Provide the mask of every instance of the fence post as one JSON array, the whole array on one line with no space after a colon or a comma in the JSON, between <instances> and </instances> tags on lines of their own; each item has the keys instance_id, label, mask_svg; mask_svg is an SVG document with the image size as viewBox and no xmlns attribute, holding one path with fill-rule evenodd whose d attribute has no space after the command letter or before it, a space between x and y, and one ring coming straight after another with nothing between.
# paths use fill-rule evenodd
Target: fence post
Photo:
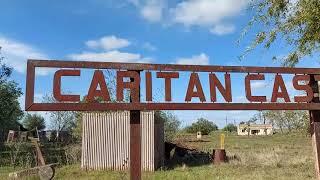
<instances>
[{"instance_id":1,"label":"fence post","mask_svg":"<svg viewBox=\"0 0 320 180\"><path fill-rule=\"evenodd\" d=\"M130 179L133 180L141 180L141 169L142 171L141 164L141 127L140 110L130 110ZM138 89L139 93L139 102L140 100L140 84ZM131 77L130 81L132 82L133 80ZM131 103L132 102L132 98L130 98ZM140 75L140 71L135 71L138 72ZM133 92L130 92L130 97L132 93Z\"/></svg>"},{"instance_id":2,"label":"fence post","mask_svg":"<svg viewBox=\"0 0 320 180\"><path fill-rule=\"evenodd\" d=\"M310 119L310 130L312 143L313 151L315 159L315 163L316 177L318 180L320 180L320 135L320 111L318 110L311 110L309 111ZM312 101L312 102L317 103L319 103L319 89L318 82L316 82L320 79L315 79L315 77L314 75L310 75L310 81L309 83L313 90L315 96L314 97Z\"/></svg>"}]
</instances>

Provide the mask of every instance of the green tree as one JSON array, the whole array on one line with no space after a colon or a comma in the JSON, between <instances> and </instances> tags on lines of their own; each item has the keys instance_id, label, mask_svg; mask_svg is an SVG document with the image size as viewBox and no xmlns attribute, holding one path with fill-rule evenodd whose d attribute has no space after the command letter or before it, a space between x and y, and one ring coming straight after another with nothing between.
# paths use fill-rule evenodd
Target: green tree
<instances>
[{"instance_id":1,"label":"green tree","mask_svg":"<svg viewBox=\"0 0 320 180\"><path fill-rule=\"evenodd\" d=\"M164 125L164 129L165 141L172 141L175 136L179 130L180 124L181 124L177 117L171 113L167 111L155 111L155 121L163 121Z\"/></svg>"},{"instance_id":2,"label":"green tree","mask_svg":"<svg viewBox=\"0 0 320 180\"><path fill-rule=\"evenodd\" d=\"M260 111L260 112L255 114L247 121L246 122L242 121L241 120L240 124L245 125L247 125L243 128L246 132L247 131L249 137L250 135L250 126L251 124L255 124L258 120L259 121L264 124L266 124L266 115L267 111ZM265 131L266 133L266 128Z\"/></svg>"},{"instance_id":3,"label":"green tree","mask_svg":"<svg viewBox=\"0 0 320 180\"><path fill-rule=\"evenodd\" d=\"M265 111L265 116L268 121L276 127L279 128L282 133L286 131L288 132L295 131L299 131L308 132L309 130L309 118L308 111L301 111L297 110L293 111L277 110L279 111Z\"/></svg>"},{"instance_id":4,"label":"green tree","mask_svg":"<svg viewBox=\"0 0 320 180\"><path fill-rule=\"evenodd\" d=\"M4 83L11 74L12 72L12 68L11 68L7 66L3 63L2 62L4 58L5 57L1 56L1 46L0 48L0 84Z\"/></svg>"},{"instance_id":5,"label":"green tree","mask_svg":"<svg viewBox=\"0 0 320 180\"><path fill-rule=\"evenodd\" d=\"M76 117L75 121L75 125L72 130L72 135L76 140L80 141L82 138L82 112L76 112L75 117Z\"/></svg>"},{"instance_id":6,"label":"green tree","mask_svg":"<svg viewBox=\"0 0 320 180\"><path fill-rule=\"evenodd\" d=\"M218 126L211 121L208 120L204 118L199 118L197 121L197 122L191 124L193 125L189 126L188 126L185 128L186 132L191 133L196 133L200 130L203 135L208 135L210 132L218 130Z\"/></svg>"},{"instance_id":7,"label":"green tree","mask_svg":"<svg viewBox=\"0 0 320 180\"><path fill-rule=\"evenodd\" d=\"M18 99L22 94L21 89L16 86L18 85L14 82L10 81L11 82L6 82L0 83L0 125L1 129L0 130L3 136L4 135L6 134L8 130L13 129L17 129L18 125L17 126L17 121L21 118L23 114L20 108L19 101L18 103Z\"/></svg>"},{"instance_id":8,"label":"green tree","mask_svg":"<svg viewBox=\"0 0 320 180\"><path fill-rule=\"evenodd\" d=\"M284 39L291 50L286 56L280 58L284 66L293 66L298 63L301 58L305 56L309 56L319 52L320 48L320 7L320 0L252 0L251 7L250 9L254 11L254 16L248 24L248 26L244 31L243 35L247 34L250 28L255 27L256 36L252 43L246 51L245 54L261 44L268 49L277 39L281 40ZM278 59L275 55L274 59Z\"/></svg>"},{"instance_id":9,"label":"green tree","mask_svg":"<svg viewBox=\"0 0 320 180\"><path fill-rule=\"evenodd\" d=\"M59 135L61 131L72 131L72 130L75 126L76 117L76 113L71 111L49 111L50 117L49 121L50 119L49 125L51 129L56 131L57 133L57 137L55 138L59 139ZM53 96L47 95L43 98L43 100L44 102L57 103L57 102Z\"/></svg>"},{"instance_id":10,"label":"green tree","mask_svg":"<svg viewBox=\"0 0 320 180\"><path fill-rule=\"evenodd\" d=\"M236 132L237 130L237 126L236 126L233 124L230 123L228 124L222 129L223 131L232 132Z\"/></svg>"},{"instance_id":11,"label":"green tree","mask_svg":"<svg viewBox=\"0 0 320 180\"><path fill-rule=\"evenodd\" d=\"M23 121L23 123L24 127L28 129L28 130L32 130L36 128L39 130L41 130L45 129L46 125L45 127L45 120L41 115L35 114L31 114L27 113L24 118Z\"/></svg>"},{"instance_id":12,"label":"green tree","mask_svg":"<svg viewBox=\"0 0 320 180\"><path fill-rule=\"evenodd\" d=\"M9 81L8 79L12 73L12 69L6 66L2 61L3 57L0 60L0 128L0 141L3 141L6 135L10 129L17 129L18 127L17 121L21 118L23 114L20 107L18 100L18 98L22 95L22 91L14 81Z\"/></svg>"}]
</instances>

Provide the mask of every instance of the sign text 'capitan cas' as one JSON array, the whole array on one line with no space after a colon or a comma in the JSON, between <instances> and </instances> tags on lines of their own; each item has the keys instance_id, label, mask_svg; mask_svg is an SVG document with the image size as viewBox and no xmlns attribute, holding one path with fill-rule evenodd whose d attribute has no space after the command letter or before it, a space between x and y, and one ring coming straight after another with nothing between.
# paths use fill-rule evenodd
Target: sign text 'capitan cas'
<instances>
[{"instance_id":1,"label":"sign text 'capitan cas'","mask_svg":"<svg viewBox=\"0 0 320 180\"><path fill-rule=\"evenodd\" d=\"M75 111L88 111L92 110L96 111L115 110L281 110L319 110L320 108L318 89L314 86L320 79L320 68L300 68L266 67L224 66L171 65L166 64L113 63L109 62L68 61L36 60L29 60L27 68L26 110L39 111L47 110L62 111L70 110ZM58 103L40 103L34 102L35 76L35 68L59 68L54 73L52 94ZM61 88L63 81L63 77L68 76L72 78L83 75L87 77L88 73L82 73L82 69L94 69L89 78L91 82L86 92L86 96L85 101L81 101L81 96L75 92L72 94L64 94ZM115 71L116 91L115 97L111 97L109 86L102 69L107 69ZM272 87L270 91L256 92L253 83L258 81L268 83ZM155 84L164 84L162 89L164 97L156 102L153 94ZM246 102L236 102L232 92L235 87L237 91L242 88ZM284 78L285 75L290 75L289 83L300 95L289 94L287 84L288 78ZM178 102L174 96L175 88L171 88L179 84L179 93L185 98ZM130 90L130 102L124 100L124 90ZM187 75L185 86L180 85L179 81L182 75ZM241 73L243 78L236 82L232 81L232 77L239 77ZM206 79L205 85L200 79L200 73L202 78ZM143 89L145 97L140 97ZM267 80L266 76L271 77L271 82ZM216 97L220 94L221 98Z\"/></svg>"}]
</instances>

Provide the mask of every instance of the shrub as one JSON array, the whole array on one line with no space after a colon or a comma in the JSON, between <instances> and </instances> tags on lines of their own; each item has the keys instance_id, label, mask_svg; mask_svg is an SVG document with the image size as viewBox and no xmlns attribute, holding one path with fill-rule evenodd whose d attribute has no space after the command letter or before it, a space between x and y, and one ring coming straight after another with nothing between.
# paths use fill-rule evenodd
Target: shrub
<instances>
[{"instance_id":1,"label":"shrub","mask_svg":"<svg viewBox=\"0 0 320 180\"><path fill-rule=\"evenodd\" d=\"M28 112L24 118L23 123L24 127L28 129L28 130L32 130L36 128L39 130L41 130L45 129L46 125L45 127L45 122L44 118L40 115L36 114L30 114Z\"/></svg>"},{"instance_id":2,"label":"shrub","mask_svg":"<svg viewBox=\"0 0 320 180\"><path fill-rule=\"evenodd\" d=\"M66 146L65 149L66 164L73 164L80 163L81 161L81 154L82 150L81 148L81 144L74 144L72 145Z\"/></svg>"},{"instance_id":3,"label":"shrub","mask_svg":"<svg viewBox=\"0 0 320 180\"><path fill-rule=\"evenodd\" d=\"M162 111L156 111L155 114L155 121L163 121L164 125L164 131L165 141L170 142L174 138L178 131L179 130L180 122L177 117L172 114L173 113Z\"/></svg>"},{"instance_id":4,"label":"shrub","mask_svg":"<svg viewBox=\"0 0 320 180\"><path fill-rule=\"evenodd\" d=\"M229 132L236 132L237 130L237 126L236 126L233 124L228 124L221 130Z\"/></svg>"},{"instance_id":5,"label":"shrub","mask_svg":"<svg viewBox=\"0 0 320 180\"><path fill-rule=\"evenodd\" d=\"M35 161L34 157L33 148L32 144L25 142L13 142L11 143L7 143L3 146L3 150L0 154L0 165L10 166L15 167L31 167L35 165Z\"/></svg>"},{"instance_id":6,"label":"shrub","mask_svg":"<svg viewBox=\"0 0 320 180\"><path fill-rule=\"evenodd\" d=\"M218 126L211 121L208 120L204 118L200 118L196 121L198 122L192 123L192 125L191 126L187 126L185 129L187 133L196 133L200 130L203 135L208 135L210 132L218 130Z\"/></svg>"}]
</instances>

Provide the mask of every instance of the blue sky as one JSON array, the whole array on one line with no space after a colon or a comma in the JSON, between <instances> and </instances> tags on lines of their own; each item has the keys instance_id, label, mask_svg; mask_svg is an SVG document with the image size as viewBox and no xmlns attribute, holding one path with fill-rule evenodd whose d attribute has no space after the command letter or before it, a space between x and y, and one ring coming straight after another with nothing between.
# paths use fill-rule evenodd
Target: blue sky
<instances>
[{"instance_id":1,"label":"blue sky","mask_svg":"<svg viewBox=\"0 0 320 180\"><path fill-rule=\"evenodd\" d=\"M26 58L106 61L127 62L168 63L206 65L239 65L262 66L279 66L279 62L272 62L272 56L285 56L290 48L280 39L268 50L259 47L248 55L241 61L237 58L245 51L258 27L253 28L241 42L237 43L242 31L252 17L252 13L247 10L249 0L121 0L62 1L36 0L25 1L13 0L1 0L0 13L1 17L0 30L0 44L5 63L14 68L13 78L24 91L25 87ZM236 123L248 120L254 112L250 111L174 111L184 126L191 123L201 116L213 121L221 127L224 126L226 117L231 122L236 121ZM37 73L36 97L39 101L44 94L52 92L52 71L42 70ZM65 79L66 85L63 90L85 94L92 74L87 73L76 81L72 79ZM244 75L232 74L233 82L233 98L240 102L244 102L243 79ZM181 79L173 84L173 100L184 100L184 92L187 86L188 73L184 73ZM272 75L264 82L256 82L254 86L255 93L271 93ZM297 66L310 67L318 67L319 63L313 58L306 58ZM208 84L204 73L201 77L205 91L208 96ZM160 92L163 87L163 81L156 80L156 86ZM156 98L162 99L163 91L158 94ZM286 77L286 83L290 84L290 77ZM24 97L20 97L20 102L24 102Z\"/></svg>"}]
</instances>

